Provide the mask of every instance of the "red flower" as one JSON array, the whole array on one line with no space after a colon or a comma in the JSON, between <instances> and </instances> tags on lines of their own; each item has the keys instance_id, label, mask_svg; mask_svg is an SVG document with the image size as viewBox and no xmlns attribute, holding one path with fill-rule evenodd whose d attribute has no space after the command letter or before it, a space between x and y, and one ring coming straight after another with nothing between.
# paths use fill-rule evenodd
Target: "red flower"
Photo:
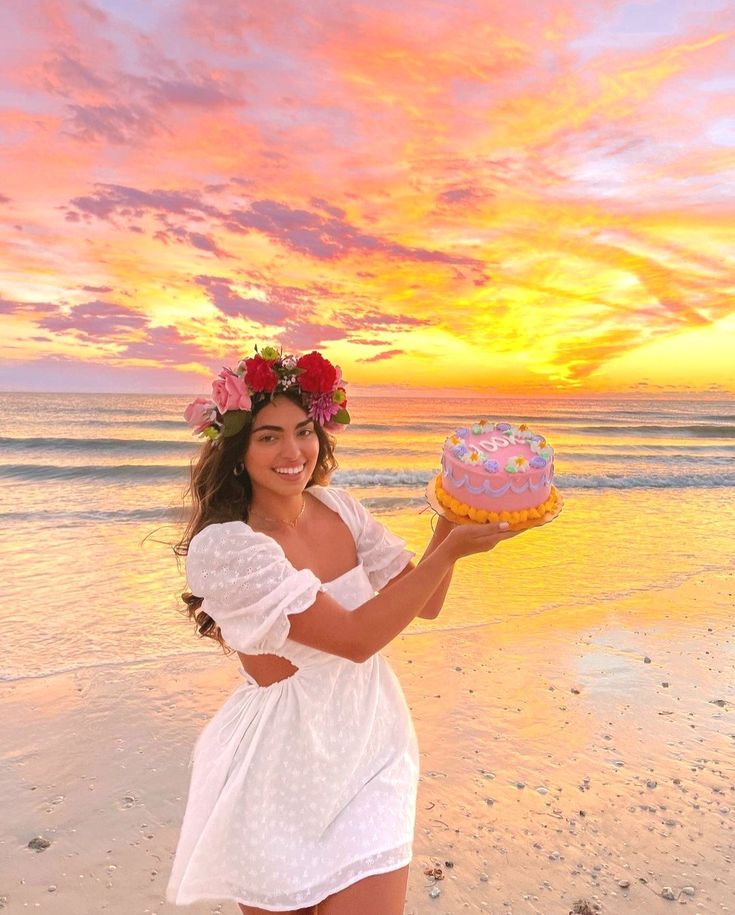
<instances>
[{"instance_id":1,"label":"red flower","mask_svg":"<svg viewBox=\"0 0 735 915\"><path fill-rule=\"evenodd\" d=\"M249 388L253 393L272 392L275 388L278 381L278 377L274 371L270 362L263 358L260 354L256 354L254 357L244 360L245 366L244 380Z\"/></svg>"},{"instance_id":2,"label":"red flower","mask_svg":"<svg viewBox=\"0 0 735 915\"><path fill-rule=\"evenodd\" d=\"M309 393L327 393L333 391L337 378L337 370L332 364L317 352L315 351L300 357L297 361L297 367L303 371L298 378L298 383L302 390Z\"/></svg>"}]
</instances>

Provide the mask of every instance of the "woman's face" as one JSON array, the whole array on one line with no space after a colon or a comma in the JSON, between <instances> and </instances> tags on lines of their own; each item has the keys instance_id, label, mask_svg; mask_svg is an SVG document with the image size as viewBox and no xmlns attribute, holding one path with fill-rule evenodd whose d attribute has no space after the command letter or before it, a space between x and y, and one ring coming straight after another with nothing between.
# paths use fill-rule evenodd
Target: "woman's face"
<instances>
[{"instance_id":1,"label":"woman's face","mask_svg":"<svg viewBox=\"0 0 735 915\"><path fill-rule=\"evenodd\" d=\"M314 421L308 417L305 411L286 397L278 396L273 401L259 411L254 420L248 446L244 456L244 464L253 486L253 495L260 488L281 496L289 496L302 492L311 477L317 462L319 451L319 442L314 426Z\"/></svg>"}]
</instances>

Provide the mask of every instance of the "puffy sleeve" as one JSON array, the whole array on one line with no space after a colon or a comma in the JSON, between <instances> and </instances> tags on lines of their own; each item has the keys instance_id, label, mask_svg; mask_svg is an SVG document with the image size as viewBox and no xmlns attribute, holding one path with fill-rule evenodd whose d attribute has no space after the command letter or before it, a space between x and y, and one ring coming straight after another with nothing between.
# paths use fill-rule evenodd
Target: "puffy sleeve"
<instances>
[{"instance_id":1,"label":"puffy sleeve","mask_svg":"<svg viewBox=\"0 0 735 915\"><path fill-rule=\"evenodd\" d=\"M345 490L330 486L327 490L337 504L341 515L352 531L356 543L358 558L362 563L374 590L379 591L393 578L404 570L415 554L407 548L405 540L394 534L378 521L362 503Z\"/></svg>"},{"instance_id":2,"label":"puffy sleeve","mask_svg":"<svg viewBox=\"0 0 735 915\"><path fill-rule=\"evenodd\" d=\"M296 570L286 558L280 546L271 538L250 528L243 521L209 525L191 539L186 559L187 583L193 594L203 598L202 609L219 625L225 642L236 650L254 654L277 653L286 640L290 628L289 615L303 611L313 604L322 582L308 569Z\"/></svg>"}]
</instances>

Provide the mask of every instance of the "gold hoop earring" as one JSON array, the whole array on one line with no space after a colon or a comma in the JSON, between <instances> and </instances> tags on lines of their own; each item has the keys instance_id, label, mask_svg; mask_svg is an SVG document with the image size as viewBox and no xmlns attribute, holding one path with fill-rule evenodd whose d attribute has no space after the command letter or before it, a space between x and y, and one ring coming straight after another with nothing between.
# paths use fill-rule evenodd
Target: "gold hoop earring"
<instances>
[{"instance_id":1,"label":"gold hoop earring","mask_svg":"<svg viewBox=\"0 0 735 915\"><path fill-rule=\"evenodd\" d=\"M233 469L233 474L236 478L240 476L245 472L245 467L244 462L239 462Z\"/></svg>"}]
</instances>

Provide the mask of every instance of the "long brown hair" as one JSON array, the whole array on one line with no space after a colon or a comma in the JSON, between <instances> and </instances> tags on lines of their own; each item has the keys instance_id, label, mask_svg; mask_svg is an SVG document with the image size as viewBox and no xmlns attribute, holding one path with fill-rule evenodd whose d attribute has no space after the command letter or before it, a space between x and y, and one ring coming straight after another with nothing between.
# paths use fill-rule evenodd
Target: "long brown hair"
<instances>
[{"instance_id":1,"label":"long brown hair","mask_svg":"<svg viewBox=\"0 0 735 915\"><path fill-rule=\"evenodd\" d=\"M186 556L190 543L194 536L210 524L232 521L248 521L252 497L252 485L246 470L236 476L234 470L241 462L249 444L253 421L262 408L271 402L266 398L254 403L250 418L241 432L215 442L205 441L197 455L192 458L190 469L190 481L183 494L184 503L191 499L191 512L182 537L173 550L178 557ZM213 638L228 653L220 628L206 612L200 609L203 599L186 590L181 596L186 606L182 612L195 622L199 636ZM315 421L314 426L320 444L316 466L307 485L325 485L337 465L334 454L335 440ZM278 396L284 396L306 411L304 404L297 393L285 392Z\"/></svg>"}]
</instances>

